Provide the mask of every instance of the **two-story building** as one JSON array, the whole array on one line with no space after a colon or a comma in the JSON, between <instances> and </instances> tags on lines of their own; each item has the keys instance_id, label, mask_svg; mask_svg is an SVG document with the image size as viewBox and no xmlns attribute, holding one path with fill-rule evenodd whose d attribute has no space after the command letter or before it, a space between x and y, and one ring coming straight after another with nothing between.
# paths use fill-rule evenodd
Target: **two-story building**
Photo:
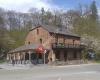
<instances>
[{"instance_id":1,"label":"two-story building","mask_svg":"<svg viewBox=\"0 0 100 80\"><path fill-rule=\"evenodd\" d=\"M22 46L11 51L7 54L7 60L11 61L14 60L15 60L16 63L24 63L22 62L26 63L32 61L30 62L37 63L48 63L53 62L57 60L62 61L78 60L82 59L82 54L81 52L83 48L81 45L80 41L80 37L74 34L73 33L62 28L58 28L54 26L44 25L39 25L29 31L28 35L26 36L25 45Z\"/></svg>"}]
</instances>

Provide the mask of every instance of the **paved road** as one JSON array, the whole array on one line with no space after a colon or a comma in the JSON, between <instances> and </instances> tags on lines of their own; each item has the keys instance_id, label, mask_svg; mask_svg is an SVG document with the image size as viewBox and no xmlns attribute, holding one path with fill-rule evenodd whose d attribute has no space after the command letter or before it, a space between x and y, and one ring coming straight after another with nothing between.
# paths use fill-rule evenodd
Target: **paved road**
<instances>
[{"instance_id":1,"label":"paved road","mask_svg":"<svg viewBox=\"0 0 100 80\"><path fill-rule=\"evenodd\" d=\"M0 69L0 80L100 80L100 64L91 64L89 65L84 65L70 66L66 66L62 67L64 66L56 67L46 67L48 66L35 67L28 69L16 69L10 70Z\"/></svg>"}]
</instances>

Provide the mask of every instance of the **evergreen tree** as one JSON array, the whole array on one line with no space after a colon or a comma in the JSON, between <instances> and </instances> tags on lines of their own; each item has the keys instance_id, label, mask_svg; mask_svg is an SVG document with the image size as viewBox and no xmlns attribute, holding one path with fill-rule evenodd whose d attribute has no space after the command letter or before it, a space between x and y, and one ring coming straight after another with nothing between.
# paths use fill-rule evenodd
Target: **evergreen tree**
<instances>
[{"instance_id":1,"label":"evergreen tree","mask_svg":"<svg viewBox=\"0 0 100 80\"><path fill-rule=\"evenodd\" d=\"M43 7L41 10L41 16L42 20L41 18L41 23L44 24L44 17L45 11Z\"/></svg>"},{"instance_id":2,"label":"evergreen tree","mask_svg":"<svg viewBox=\"0 0 100 80\"><path fill-rule=\"evenodd\" d=\"M93 20L97 20L98 19L98 15L96 3L97 2L93 1L90 6L91 14L90 18Z\"/></svg>"}]
</instances>

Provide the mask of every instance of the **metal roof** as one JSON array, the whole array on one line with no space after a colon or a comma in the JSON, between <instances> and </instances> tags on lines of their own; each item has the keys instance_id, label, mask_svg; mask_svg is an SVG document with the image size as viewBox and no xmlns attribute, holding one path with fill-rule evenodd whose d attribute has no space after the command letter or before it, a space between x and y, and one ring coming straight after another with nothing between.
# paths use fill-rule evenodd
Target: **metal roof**
<instances>
[{"instance_id":1,"label":"metal roof","mask_svg":"<svg viewBox=\"0 0 100 80\"><path fill-rule=\"evenodd\" d=\"M58 34L69 36L71 36L81 38L76 34L75 34L68 30L64 28L61 27L63 26L60 27L48 25L39 25L31 29L32 30L38 27L42 27L48 31L48 32Z\"/></svg>"},{"instance_id":2,"label":"metal roof","mask_svg":"<svg viewBox=\"0 0 100 80\"><path fill-rule=\"evenodd\" d=\"M21 52L22 51L33 50L39 47L39 44L30 44L28 45L24 45L13 50L12 50L9 52L8 53Z\"/></svg>"}]
</instances>

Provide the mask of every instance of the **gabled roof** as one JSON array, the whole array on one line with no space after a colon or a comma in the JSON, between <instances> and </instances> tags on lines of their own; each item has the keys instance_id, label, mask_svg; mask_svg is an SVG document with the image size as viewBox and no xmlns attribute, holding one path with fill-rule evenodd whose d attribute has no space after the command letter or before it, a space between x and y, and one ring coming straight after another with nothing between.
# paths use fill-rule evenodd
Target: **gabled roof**
<instances>
[{"instance_id":1,"label":"gabled roof","mask_svg":"<svg viewBox=\"0 0 100 80\"><path fill-rule=\"evenodd\" d=\"M69 36L71 36L81 38L79 36L73 33L72 32L62 28L58 28L57 26L45 25L39 25L31 29L32 30L36 29L38 27L42 27L48 31L48 32L58 34Z\"/></svg>"}]
</instances>

